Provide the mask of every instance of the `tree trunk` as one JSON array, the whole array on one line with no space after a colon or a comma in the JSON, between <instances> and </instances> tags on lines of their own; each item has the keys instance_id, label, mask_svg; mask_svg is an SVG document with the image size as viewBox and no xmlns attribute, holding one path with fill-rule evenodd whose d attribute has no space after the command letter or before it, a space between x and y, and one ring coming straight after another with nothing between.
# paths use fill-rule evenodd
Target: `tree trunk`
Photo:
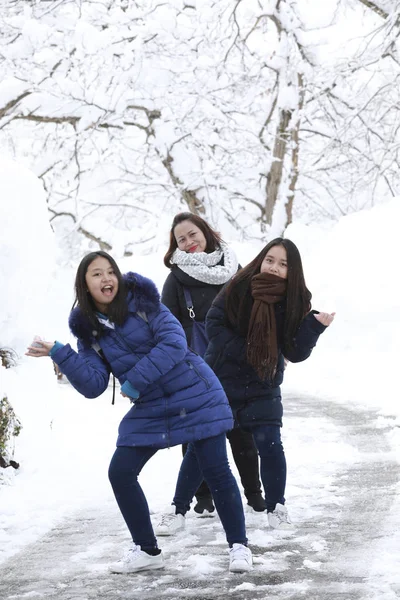
<instances>
[{"instance_id":1,"label":"tree trunk","mask_svg":"<svg viewBox=\"0 0 400 600\"><path fill-rule=\"evenodd\" d=\"M283 110L280 113L280 118L275 137L275 141L273 153L273 160L267 177L266 190L266 201L265 210L266 220L269 225L271 225L274 208L277 202L280 185L281 185L284 160L289 134L288 128L293 111Z\"/></svg>"},{"instance_id":2,"label":"tree trunk","mask_svg":"<svg viewBox=\"0 0 400 600\"><path fill-rule=\"evenodd\" d=\"M196 191L188 189L183 187L183 183L174 171L173 167L173 163L174 159L169 151L167 157L162 160L162 163L167 170L171 179L173 183L180 191L183 200L186 202L190 212L200 215L205 214L205 210L204 206L202 202L196 195ZM157 152L159 154L158 149Z\"/></svg>"},{"instance_id":3,"label":"tree trunk","mask_svg":"<svg viewBox=\"0 0 400 600\"><path fill-rule=\"evenodd\" d=\"M285 207L287 216L287 225L292 224L293 210L293 206L296 188L299 172L298 168L299 158L299 153L300 149L299 144L300 115L299 116L296 125L292 128L291 137L292 144L291 161L291 176L287 202ZM299 111L303 110L305 94L303 76L299 72L298 77L299 101Z\"/></svg>"}]
</instances>

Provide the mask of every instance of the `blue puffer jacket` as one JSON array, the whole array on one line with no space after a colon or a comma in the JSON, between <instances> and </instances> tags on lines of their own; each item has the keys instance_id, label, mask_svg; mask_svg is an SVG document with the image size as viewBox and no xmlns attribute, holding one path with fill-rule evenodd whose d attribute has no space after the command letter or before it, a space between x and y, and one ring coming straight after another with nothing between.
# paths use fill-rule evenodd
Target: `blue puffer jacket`
<instances>
[{"instance_id":1,"label":"blue puffer jacket","mask_svg":"<svg viewBox=\"0 0 400 600\"><path fill-rule=\"evenodd\" d=\"M233 328L227 319L225 311L225 296L223 292L217 297L207 315L206 326L209 344L204 358L214 371L220 380L227 395L235 417L240 426L245 429L250 429L256 424L282 425L282 419L283 411L280 386L283 380L284 366L284 356L282 352L282 344L285 312L283 305L275 304L275 311L279 354L276 372L272 381L260 379L252 366L248 364L246 356L247 344L246 338ZM313 313L309 313L302 321L299 328L291 350L285 351L285 357L291 362L301 362L308 358L320 335L327 328L315 318Z\"/></svg>"},{"instance_id":2,"label":"blue puffer jacket","mask_svg":"<svg viewBox=\"0 0 400 600\"><path fill-rule=\"evenodd\" d=\"M215 436L232 428L233 424L232 413L225 394L218 379L208 365L199 356L188 349L185 335L181 325L168 309L160 303L159 295L155 285L152 281L138 274L129 273L123 277L128 289L129 315L124 324L113 329L104 328L98 342L107 362L102 359L91 345L97 341L92 328L80 309L76 307L71 313L69 322L72 333L78 338L78 354L67 344L53 354L53 359L74 387L86 397L93 398L104 392L108 384L110 369L122 384L127 380L140 393L139 397L120 423L117 446L148 446L163 448Z\"/></svg>"}]
</instances>

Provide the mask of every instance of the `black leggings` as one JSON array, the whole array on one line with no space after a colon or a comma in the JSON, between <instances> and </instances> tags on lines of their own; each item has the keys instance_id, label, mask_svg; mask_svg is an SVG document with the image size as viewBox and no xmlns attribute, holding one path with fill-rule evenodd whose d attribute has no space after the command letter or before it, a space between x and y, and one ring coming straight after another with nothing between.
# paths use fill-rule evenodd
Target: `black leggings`
<instances>
[{"instance_id":1,"label":"black leggings","mask_svg":"<svg viewBox=\"0 0 400 600\"><path fill-rule=\"evenodd\" d=\"M235 428L227 433L227 437L230 443L234 460L238 470L246 498L257 495L261 493L261 485L259 477L259 468L258 453L254 441L252 433L244 431L239 428ZM198 501L207 498L212 498L211 491L204 480L199 487L195 495ZM184 456L187 449L187 443L181 447Z\"/></svg>"}]
</instances>

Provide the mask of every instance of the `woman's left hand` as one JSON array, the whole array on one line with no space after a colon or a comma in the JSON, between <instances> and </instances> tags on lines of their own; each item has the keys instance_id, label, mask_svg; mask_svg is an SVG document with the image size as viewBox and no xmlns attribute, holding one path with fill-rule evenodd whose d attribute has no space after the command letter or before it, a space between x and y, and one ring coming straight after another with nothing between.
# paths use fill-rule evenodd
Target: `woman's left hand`
<instances>
[{"instance_id":1,"label":"woman's left hand","mask_svg":"<svg viewBox=\"0 0 400 600\"><path fill-rule=\"evenodd\" d=\"M314 317L322 324L327 327L333 322L336 312L330 313L319 312L318 314L314 314Z\"/></svg>"}]
</instances>

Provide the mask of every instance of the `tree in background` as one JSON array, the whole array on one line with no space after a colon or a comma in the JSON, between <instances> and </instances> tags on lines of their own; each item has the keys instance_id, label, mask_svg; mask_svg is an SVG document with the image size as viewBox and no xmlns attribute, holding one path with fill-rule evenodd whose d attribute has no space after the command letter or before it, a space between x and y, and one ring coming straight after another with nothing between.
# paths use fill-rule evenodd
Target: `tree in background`
<instances>
[{"instance_id":1,"label":"tree in background","mask_svg":"<svg viewBox=\"0 0 400 600\"><path fill-rule=\"evenodd\" d=\"M19 464L13 459L14 453L14 441L21 431L21 424L14 411L8 399L6 394L0 391L0 470L10 466L16 469L19 468ZM0 348L0 368L9 368L15 364L14 354L10 349ZM0 485L2 481L2 476L0 471Z\"/></svg>"},{"instance_id":2,"label":"tree in background","mask_svg":"<svg viewBox=\"0 0 400 600\"><path fill-rule=\"evenodd\" d=\"M169 224L160 219L160 214L189 210L205 215L228 237L242 239L266 238L281 233L294 217L307 221L337 217L399 194L399 63L398 59L399 3L350 0L305 1L269 0L169 1L144 0L140 5L132 1L30 2L20 0L8 3L1 25L0 138L17 159L24 159L45 184L52 226L73 259L89 248L99 247L121 255L149 251L164 241Z\"/></svg>"},{"instance_id":3,"label":"tree in background","mask_svg":"<svg viewBox=\"0 0 400 600\"><path fill-rule=\"evenodd\" d=\"M400 143L400 71L399 48L400 24L400 3L391 1L376 3L366 0L346 0L344 14L351 28L361 18L354 34L354 40L349 40L342 57L338 56L306 101L314 106L314 120L304 118L300 131L302 147L307 147L301 169L302 184L301 195L308 212L336 219L345 214L370 207L377 203L400 195L399 177L400 171L399 153Z\"/></svg>"}]
</instances>

